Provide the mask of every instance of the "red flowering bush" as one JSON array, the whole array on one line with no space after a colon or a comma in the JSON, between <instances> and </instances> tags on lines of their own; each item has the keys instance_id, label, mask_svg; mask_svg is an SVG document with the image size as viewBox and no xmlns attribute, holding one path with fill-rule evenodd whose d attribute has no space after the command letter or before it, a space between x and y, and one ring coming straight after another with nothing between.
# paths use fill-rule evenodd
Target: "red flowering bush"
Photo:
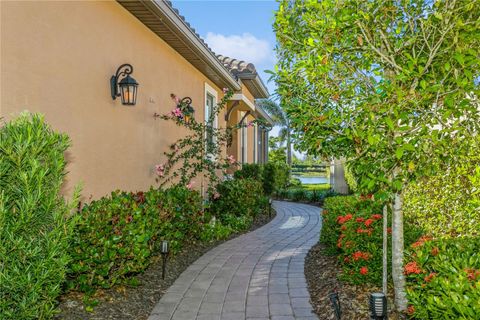
<instances>
[{"instance_id":1,"label":"red flowering bush","mask_svg":"<svg viewBox=\"0 0 480 320\"><path fill-rule=\"evenodd\" d=\"M328 212L323 214L323 227L321 239L322 243L326 244L329 251L338 255L343 267L343 273L342 278L350 282L357 283L362 283L369 282L380 283L382 272L381 273L382 265L381 259L382 255L382 226L381 203L374 200L373 196L346 196L326 199L325 204L325 210Z\"/></svg>"},{"instance_id":2,"label":"red flowering bush","mask_svg":"<svg viewBox=\"0 0 480 320\"><path fill-rule=\"evenodd\" d=\"M413 319L478 319L480 311L480 238L438 239L434 240L429 237L422 237L412 244L407 252L407 260L405 264L405 274L407 278L407 292L409 303L408 314Z\"/></svg>"}]
</instances>

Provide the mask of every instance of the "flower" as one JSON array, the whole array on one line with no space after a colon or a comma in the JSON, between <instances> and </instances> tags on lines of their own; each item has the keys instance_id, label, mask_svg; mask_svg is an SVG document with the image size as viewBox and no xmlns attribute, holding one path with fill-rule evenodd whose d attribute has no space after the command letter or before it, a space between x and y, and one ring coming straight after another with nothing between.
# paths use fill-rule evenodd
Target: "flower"
<instances>
[{"instance_id":1,"label":"flower","mask_svg":"<svg viewBox=\"0 0 480 320\"><path fill-rule=\"evenodd\" d=\"M365 222L365 226L368 227L375 221L371 219L367 219Z\"/></svg>"},{"instance_id":2,"label":"flower","mask_svg":"<svg viewBox=\"0 0 480 320\"><path fill-rule=\"evenodd\" d=\"M363 260L368 260L370 258L370 254L368 252L364 252L358 251L352 254L352 257L354 261L358 261L362 259Z\"/></svg>"},{"instance_id":3,"label":"flower","mask_svg":"<svg viewBox=\"0 0 480 320\"><path fill-rule=\"evenodd\" d=\"M382 219L382 215L378 214L374 214L370 217L373 219L377 220Z\"/></svg>"},{"instance_id":4,"label":"flower","mask_svg":"<svg viewBox=\"0 0 480 320\"><path fill-rule=\"evenodd\" d=\"M342 231L344 231L348 228L344 225L342 225L341 228Z\"/></svg>"},{"instance_id":5,"label":"flower","mask_svg":"<svg viewBox=\"0 0 480 320\"><path fill-rule=\"evenodd\" d=\"M232 163L232 165L236 163L236 161L233 155L229 155L227 158L227 160L231 165Z\"/></svg>"},{"instance_id":6,"label":"flower","mask_svg":"<svg viewBox=\"0 0 480 320\"><path fill-rule=\"evenodd\" d=\"M192 190L193 187L195 183L194 181L190 181L186 186L187 189Z\"/></svg>"},{"instance_id":7,"label":"flower","mask_svg":"<svg viewBox=\"0 0 480 320\"><path fill-rule=\"evenodd\" d=\"M424 281L426 282L430 282L436 275L436 273L434 272L430 273L429 275L425 276Z\"/></svg>"},{"instance_id":8,"label":"flower","mask_svg":"<svg viewBox=\"0 0 480 320\"><path fill-rule=\"evenodd\" d=\"M438 255L439 252L439 248L438 247L434 247L433 249L432 247L431 254L431 255L435 256Z\"/></svg>"},{"instance_id":9,"label":"flower","mask_svg":"<svg viewBox=\"0 0 480 320\"><path fill-rule=\"evenodd\" d=\"M128 215L125 220L127 224L129 223L133 220L133 216L132 215Z\"/></svg>"},{"instance_id":10,"label":"flower","mask_svg":"<svg viewBox=\"0 0 480 320\"><path fill-rule=\"evenodd\" d=\"M421 236L416 242L411 245L412 248L415 248L423 246L424 243L428 241L432 240L432 237L426 236Z\"/></svg>"},{"instance_id":11,"label":"flower","mask_svg":"<svg viewBox=\"0 0 480 320\"><path fill-rule=\"evenodd\" d=\"M468 268L464 270L467 274L467 278L471 281L476 281L477 278L480 278L480 270L477 270L473 268Z\"/></svg>"},{"instance_id":12,"label":"flower","mask_svg":"<svg viewBox=\"0 0 480 320\"><path fill-rule=\"evenodd\" d=\"M404 268L404 272L406 275L414 273L414 274L418 274L422 273L422 271L420 267L419 267L415 261L414 261L406 264Z\"/></svg>"},{"instance_id":13,"label":"flower","mask_svg":"<svg viewBox=\"0 0 480 320\"><path fill-rule=\"evenodd\" d=\"M410 315L414 314L415 310L414 306L413 305L409 305L407 309L407 313Z\"/></svg>"},{"instance_id":14,"label":"flower","mask_svg":"<svg viewBox=\"0 0 480 320\"><path fill-rule=\"evenodd\" d=\"M253 126L253 122L251 121L249 121L247 125L248 129L249 128Z\"/></svg>"},{"instance_id":15,"label":"flower","mask_svg":"<svg viewBox=\"0 0 480 320\"><path fill-rule=\"evenodd\" d=\"M337 221L339 224L343 224L348 221L352 219L353 217L353 215L352 214L348 214L344 216L339 216L337 217Z\"/></svg>"},{"instance_id":16,"label":"flower","mask_svg":"<svg viewBox=\"0 0 480 320\"><path fill-rule=\"evenodd\" d=\"M368 269L365 265L364 267L361 267L360 272L360 274L364 275L368 274Z\"/></svg>"},{"instance_id":17,"label":"flower","mask_svg":"<svg viewBox=\"0 0 480 320\"><path fill-rule=\"evenodd\" d=\"M392 228L388 227L387 229L387 233L390 234L392 233Z\"/></svg>"},{"instance_id":18,"label":"flower","mask_svg":"<svg viewBox=\"0 0 480 320\"><path fill-rule=\"evenodd\" d=\"M228 93L229 91L229 89L227 88L223 88L222 90L224 94Z\"/></svg>"},{"instance_id":19,"label":"flower","mask_svg":"<svg viewBox=\"0 0 480 320\"><path fill-rule=\"evenodd\" d=\"M220 193L216 192L213 194L213 199L217 199L220 198Z\"/></svg>"},{"instance_id":20,"label":"flower","mask_svg":"<svg viewBox=\"0 0 480 320\"><path fill-rule=\"evenodd\" d=\"M360 217L356 219L356 222L361 223L365 221L365 219L361 217Z\"/></svg>"},{"instance_id":21,"label":"flower","mask_svg":"<svg viewBox=\"0 0 480 320\"><path fill-rule=\"evenodd\" d=\"M183 115L181 109L177 107L178 108L175 108L172 112L173 115L177 117L182 117Z\"/></svg>"},{"instance_id":22,"label":"flower","mask_svg":"<svg viewBox=\"0 0 480 320\"><path fill-rule=\"evenodd\" d=\"M155 169L158 176L163 177L164 175L165 165L161 164L159 164L155 166Z\"/></svg>"}]
</instances>

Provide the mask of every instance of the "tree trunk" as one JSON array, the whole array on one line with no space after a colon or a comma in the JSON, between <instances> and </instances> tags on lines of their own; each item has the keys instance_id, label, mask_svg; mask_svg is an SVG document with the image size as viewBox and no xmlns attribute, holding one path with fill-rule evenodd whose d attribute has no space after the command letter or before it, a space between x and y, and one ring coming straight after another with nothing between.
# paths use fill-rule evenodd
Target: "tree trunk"
<instances>
[{"instance_id":1,"label":"tree trunk","mask_svg":"<svg viewBox=\"0 0 480 320\"><path fill-rule=\"evenodd\" d=\"M403 217L402 206L403 201L401 193L396 193L394 197L394 203L392 221L392 276L394 285L395 299L395 304L398 311L403 312L407 310L407 302L405 289L406 283L403 267L404 247Z\"/></svg>"},{"instance_id":2,"label":"tree trunk","mask_svg":"<svg viewBox=\"0 0 480 320\"><path fill-rule=\"evenodd\" d=\"M287 163L290 167L292 163L292 155L291 144L290 129L291 128L287 127Z\"/></svg>"},{"instance_id":3,"label":"tree trunk","mask_svg":"<svg viewBox=\"0 0 480 320\"><path fill-rule=\"evenodd\" d=\"M388 208L386 203L383 208L383 269L382 286L383 292L386 296L388 293Z\"/></svg>"}]
</instances>

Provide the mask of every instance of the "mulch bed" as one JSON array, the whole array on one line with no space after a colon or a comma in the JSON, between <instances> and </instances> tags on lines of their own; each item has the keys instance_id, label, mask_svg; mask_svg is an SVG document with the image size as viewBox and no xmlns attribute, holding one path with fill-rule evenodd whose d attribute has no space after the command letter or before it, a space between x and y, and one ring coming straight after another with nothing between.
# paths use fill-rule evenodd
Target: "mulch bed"
<instances>
[{"instance_id":1,"label":"mulch bed","mask_svg":"<svg viewBox=\"0 0 480 320\"><path fill-rule=\"evenodd\" d=\"M330 292L337 292L339 296L342 315L340 319L355 320L360 320L369 319L368 300L370 293L375 292L381 292L381 288L367 284L361 285L353 285L338 280L338 276L341 272L341 267L336 256L326 255L323 244L316 244L309 252L305 260L305 273L312 304L314 311L321 320L336 320L333 307L329 297ZM390 311L389 320L399 320L398 315ZM389 307L394 296L389 296Z\"/></svg>"},{"instance_id":2,"label":"mulch bed","mask_svg":"<svg viewBox=\"0 0 480 320\"><path fill-rule=\"evenodd\" d=\"M93 312L87 312L82 301L83 295L77 292L71 292L64 295L60 298L59 313L56 319L95 320L104 320L109 319L122 320L133 319L138 320L147 319L151 311L165 292L174 282L185 269L205 253L214 247L241 234L237 233L226 240L209 243L196 243L185 246L182 251L175 256L169 258L165 280L162 280L162 262L161 257L155 257L154 261L145 273L138 275L137 278L139 285L134 287L121 285L107 290L98 290L94 298L98 300L99 304L95 306ZM251 228L247 232L252 231L264 225L270 221L268 215L261 215L256 218ZM272 219L275 213L272 209Z\"/></svg>"}]
</instances>

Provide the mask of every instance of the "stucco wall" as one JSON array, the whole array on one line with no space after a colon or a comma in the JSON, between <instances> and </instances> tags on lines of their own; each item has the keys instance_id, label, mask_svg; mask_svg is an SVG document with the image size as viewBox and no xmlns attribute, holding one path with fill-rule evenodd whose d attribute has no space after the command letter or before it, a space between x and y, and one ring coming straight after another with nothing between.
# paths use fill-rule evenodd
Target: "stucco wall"
<instances>
[{"instance_id":1,"label":"stucco wall","mask_svg":"<svg viewBox=\"0 0 480 320\"><path fill-rule=\"evenodd\" d=\"M116 2L3 2L1 4L1 95L0 108L1 116L8 120L24 110L43 113L54 129L67 133L72 138L72 146L68 152L69 166L65 190L68 194L76 183L83 182L83 196L97 198L115 189L132 190L146 189L155 182L154 165L162 161L163 151L183 134L175 125L153 117L154 112L165 113L173 109L170 93L176 93L179 97L190 96L196 109L196 119L204 121L204 83L208 83L217 90L220 98L221 90L170 47ZM110 94L109 78L122 63L131 63L134 69L132 76L139 82L137 106L122 106L119 99L112 101Z\"/></svg>"}]
</instances>

